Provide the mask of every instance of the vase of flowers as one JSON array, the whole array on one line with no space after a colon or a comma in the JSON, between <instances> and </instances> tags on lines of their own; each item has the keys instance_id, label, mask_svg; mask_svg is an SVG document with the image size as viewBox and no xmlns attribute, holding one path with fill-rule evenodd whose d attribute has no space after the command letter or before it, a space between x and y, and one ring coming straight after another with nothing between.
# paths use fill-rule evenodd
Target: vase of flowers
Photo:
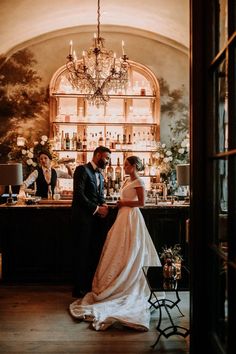
<instances>
[{"instance_id":1,"label":"vase of flowers","mask_svg":"<svg viewBox=\"0 0 236 354\"><path fill-rule=\"evenodd\" d=\"M25 139L20 140L18 139L15 144L11 148L11 150L8 155L9 160L17 162L22 163L23 169L23 178L25 179L38 165L38 156L40 151L46 150L52 154L54 160L56 157L54 153L53 154L52 147L50 141L46 135L42 135L38 141L28 141Z\"/></svg>"},{"instance_id":2,"label":"vase of flowers","mask_svg":"<svg viewBox=\"0 0 236 354\"><path fill-rule=\"evenodd\" d=\"M174 262L170 259L168 259L164 262L163 267L163 276L165 280L175 280L176 278L176 267Z\"/></svg>"},{"instance_id":3,"label":"vase of flowers","mask_svg":"<svg viewBox=\"0 0 236 354\"><path fill-rule=\"evenodd\" d=\"M175 174L176 165L183 163L189 163L189 136L187 135L181 142L176 140L172 137L171 143L167 145L167 144L159 142L157 143L156 150L152 155L153 160L155 165L162 175L162 179L167 179L167 177L170 177Z\"/></svg>"},{"instance_id":4,"label":"vase of flowers","mask_svg":"<svg viewBox=\"0 0 236 354\"><path fill-rule=\"evenodd\" d=\"M178 243L172 247L168 247L166 246L162 248L162 251L160 255L160 259L162 260L163 264L163 277L166 279L172 280L181 278L181 268L183 257L182 259L181 251L181 247Z\"/></svg>"}]
</instances>

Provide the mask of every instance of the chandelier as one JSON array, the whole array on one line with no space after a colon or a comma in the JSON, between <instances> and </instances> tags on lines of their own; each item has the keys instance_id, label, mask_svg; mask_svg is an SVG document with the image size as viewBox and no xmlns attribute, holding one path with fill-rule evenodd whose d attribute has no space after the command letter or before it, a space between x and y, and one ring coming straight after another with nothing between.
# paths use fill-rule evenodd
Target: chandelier
<instances>
[{"instance_id":1,"label":"chandelier","mask_svg":"<svg viewBox=\"0 0 236 354\"><path fill-rule=\"evenodd\" d=\"M128 81L128 69L129 67L128 58L124 50L124 41L122 41L122 57L117 58L115 53L111 50L106 49L104 45L104 38L101 37L100 30L100 0L98 0L97 15L97 33L94 33L93 44L87 51L82 51L82 59L77 59L76 53L73 50L73 44L70 40L70 47L66 65L68 72L68 79L73 88L84 94L87 100L98 107L103 104L109 101L111 92L116 92L126 88Z\"/></svg>"}]
</instances>

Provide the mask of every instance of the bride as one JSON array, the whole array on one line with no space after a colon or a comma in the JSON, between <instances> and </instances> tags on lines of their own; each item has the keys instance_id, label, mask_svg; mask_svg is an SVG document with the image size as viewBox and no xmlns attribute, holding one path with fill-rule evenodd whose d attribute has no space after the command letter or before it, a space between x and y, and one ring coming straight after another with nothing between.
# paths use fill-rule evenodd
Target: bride
<instances>
[{"instance_id":1,"label":"bride","mask_svg":"<svg viewBox=\"0 0 236 354\"><path fill-rule=\"evenodd\" d=\"M92 322L94 329L99 330L104 330L113 324L118 322L123 325L139 330L144 331L149 329L150 315L148 299L150 293L148 289L142 269L143 266L162 266L146 226L139 207L144 206L145 200L145 191L144 184L139 176L138 172L144 169L141 159L136 156L131 156L126 159L124 166L125 174L130 176L124 183L121 189L120 199L117 204L119 210L115 222L109 231L105 242L98 266L94 276L92 287L92 291L86 294L82 299L78 299L69 305L69 309L70 313L73 317L78 319Z\"/></svg>"}]
</instances>

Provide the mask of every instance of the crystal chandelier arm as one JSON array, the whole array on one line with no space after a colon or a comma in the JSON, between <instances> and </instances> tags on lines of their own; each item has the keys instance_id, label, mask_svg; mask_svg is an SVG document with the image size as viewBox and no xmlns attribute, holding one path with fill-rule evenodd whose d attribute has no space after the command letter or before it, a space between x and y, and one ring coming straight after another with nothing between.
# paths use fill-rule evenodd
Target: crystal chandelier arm
<instances>
[{"instance_id":1,"label":"crystal chandelier arm","mask_svg":"<svg viewBox=\"0 0 236 354\"><path fill-rule=\"evenodd\" d=\"M123 40L122 41L122 56L124 57L125 56L124 45L125 44Z\"/></svg>"}]
</instances>

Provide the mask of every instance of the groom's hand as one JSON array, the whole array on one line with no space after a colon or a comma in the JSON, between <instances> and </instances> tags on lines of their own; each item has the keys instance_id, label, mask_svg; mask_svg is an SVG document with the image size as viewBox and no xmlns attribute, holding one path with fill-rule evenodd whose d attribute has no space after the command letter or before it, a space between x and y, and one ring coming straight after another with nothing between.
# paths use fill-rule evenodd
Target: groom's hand
<instances>
[{"instance_id":1,"label":"groom's hand","mask_svg":"<svg viewBox=\"0 0 236 354\"><path fill-rule=\"evenodd\" d=\"M99 216L103 218L107 216L108 212L108 208L107 204L103 204L102 206L99 206L98 211Z\"/></svg>"}]
</instances>

